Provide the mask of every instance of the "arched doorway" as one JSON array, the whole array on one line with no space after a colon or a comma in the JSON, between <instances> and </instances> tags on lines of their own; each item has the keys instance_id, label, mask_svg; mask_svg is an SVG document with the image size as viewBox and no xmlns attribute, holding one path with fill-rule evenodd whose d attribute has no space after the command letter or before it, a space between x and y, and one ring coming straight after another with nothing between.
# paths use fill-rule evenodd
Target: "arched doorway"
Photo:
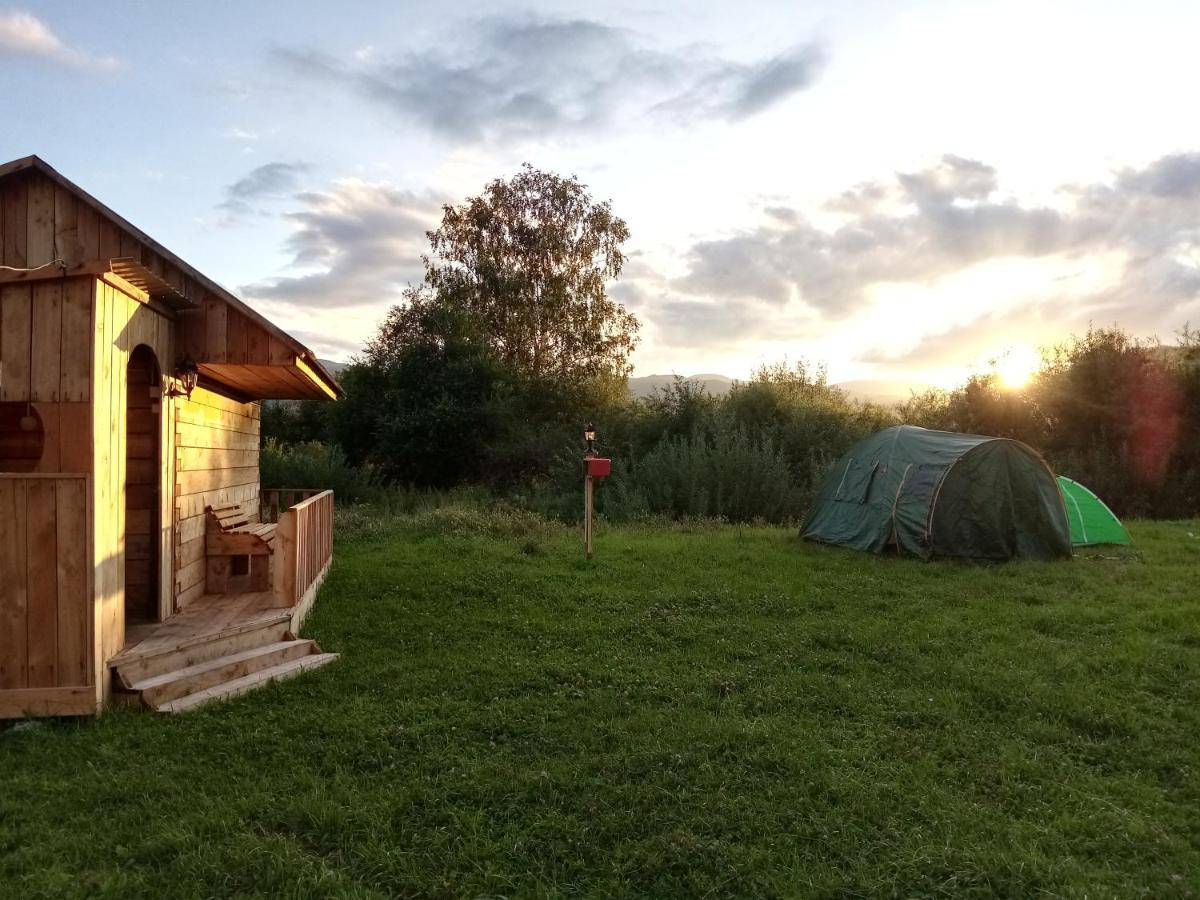
<instances>
[{"instance_id":1,"label":"arched doorway","mask_svg":"<svg viewBox=\"0 0 1200 900\"><path fill-rule=\"evenodd\" d=\"M153 350L140 344L131 354L127 369L127 405L125 445L126 482L125 491L125 621L127 634L131 627L159 619L159 486L161 482L160 433L161 378Z\"/></svg>"}]
</instances>

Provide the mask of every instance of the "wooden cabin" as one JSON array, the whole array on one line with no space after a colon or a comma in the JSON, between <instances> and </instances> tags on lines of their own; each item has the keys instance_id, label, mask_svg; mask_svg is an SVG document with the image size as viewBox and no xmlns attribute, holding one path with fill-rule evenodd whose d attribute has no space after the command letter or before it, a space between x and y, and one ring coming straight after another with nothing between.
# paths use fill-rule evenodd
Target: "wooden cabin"
<instances>
[{"instance_id":1,"label":"wooden cabin","mask_svg":"<svg viewBox=\"0 0 1200 900\"><path fill-rule=\"evenodd\" d=\"M259 477L260 401L267 399L337 399L340 389L309 349L35 157L0 165L0 717L95 714L107 703L124 699L175 712L319 665L333 657L295 636L331 559L333 497L328 491L263 492Z\"/></svg>"}]
</instances>

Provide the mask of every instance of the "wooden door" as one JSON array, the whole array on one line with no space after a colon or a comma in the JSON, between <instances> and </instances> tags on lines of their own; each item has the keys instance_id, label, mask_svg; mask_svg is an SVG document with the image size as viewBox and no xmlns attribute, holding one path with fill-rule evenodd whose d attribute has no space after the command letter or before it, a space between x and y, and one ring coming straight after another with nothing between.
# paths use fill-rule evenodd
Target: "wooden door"
<instances>
[{"instance_id":1,"label":"wooden door","mask_svg":"<svg viewBox=\"0 0 1200 900\"><path fill-rule=\"evenodd\" d=\"M161 456L160 449L161 382L154 354L147 346L139 345L130 356L127 373L125 524L125 626L154 621L159 618L159 495Z\"/></svg>"}]
</instances>

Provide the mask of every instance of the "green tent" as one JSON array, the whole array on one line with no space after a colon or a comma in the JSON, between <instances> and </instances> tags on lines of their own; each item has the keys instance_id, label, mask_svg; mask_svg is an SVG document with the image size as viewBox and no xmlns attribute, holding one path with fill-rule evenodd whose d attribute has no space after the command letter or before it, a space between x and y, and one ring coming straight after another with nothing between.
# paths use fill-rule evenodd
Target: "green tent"
<instances>
[{"instance_id":1,"label":"green tent","mask_svg":"<svg viewBox=\"0 0 1200 900\"><path fill-rule=\"evenodd\" d=\"M1069 523L1072 545L1085 546L1103 544L1127 545L1131 543L1130 537L1121 522L1100 498L1084 485L1067 477L1059 475L1058 480L1064 496Z\"/></svg>"},{"instance_id":2,"label":"green tent","mask_svg":"<svg viewBox=\"0 0 1200 900\"><path fill-rule=\"evenodd\" d=\"M819 489L801 534L805 538L879 553L889 547L926 559L936 556L997 560L1020 558L1051 559L1071 556L1072 548L1064 499L1052 471L1034 450L1014 440L929 430L912 425L887 428L857 444L835 465Z\"/></svg>"}]
</instances>

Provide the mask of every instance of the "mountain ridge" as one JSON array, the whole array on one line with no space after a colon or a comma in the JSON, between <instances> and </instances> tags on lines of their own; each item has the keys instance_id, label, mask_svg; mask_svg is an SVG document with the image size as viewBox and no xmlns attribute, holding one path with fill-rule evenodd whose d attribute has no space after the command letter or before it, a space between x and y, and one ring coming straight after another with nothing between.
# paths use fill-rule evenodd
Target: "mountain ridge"
<instances>
[{"instance_id":1,"label":"mountain ridge","mask_svg":"<svg viewBox=\"0 0 1200 900\"><path fill-rule=\"evenodd\" d=\"M674 374L654 374L630 377L628 383L630 395L636 398L644 399L673 384L677 377L688 383L699 384L712 396L724 396L738 380L718 373L699 373L691 376L678 376ZM857 379L834 384L856 399L883 404L899 403L908 399L911 391L921 392L930 386L922 384L913 384L877 379ZM339 377L348 364L319 358L320 363L335 377Z\"/></svg>"}]
</instances>

